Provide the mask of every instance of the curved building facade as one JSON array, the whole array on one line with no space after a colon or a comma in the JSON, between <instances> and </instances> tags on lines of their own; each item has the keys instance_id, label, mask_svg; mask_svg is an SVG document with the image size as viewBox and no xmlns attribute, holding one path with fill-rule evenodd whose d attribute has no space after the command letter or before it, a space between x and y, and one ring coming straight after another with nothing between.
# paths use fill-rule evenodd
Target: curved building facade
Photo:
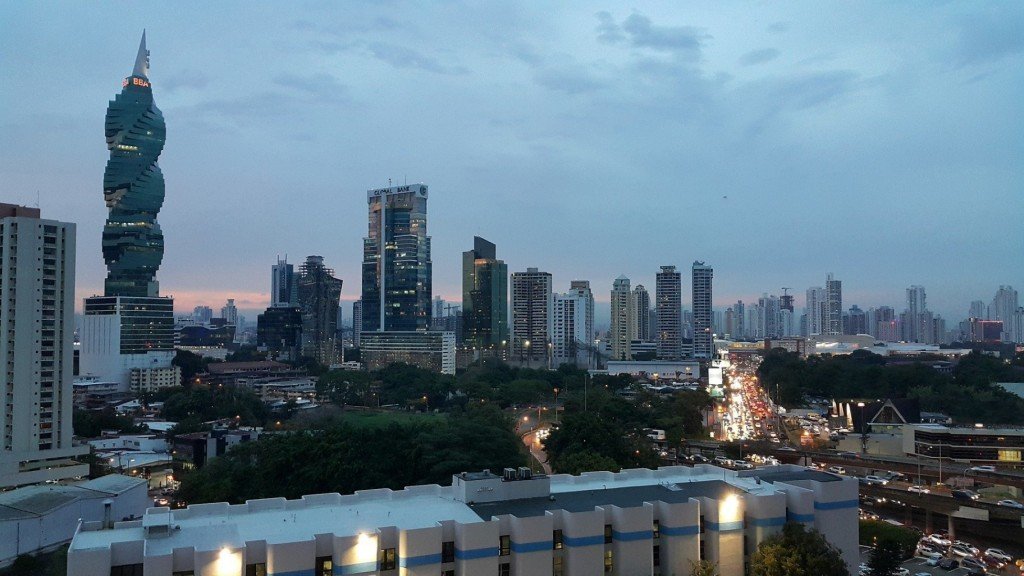
<instances>
[{"instance_id":1,"label":"curved building facade","mask_svg":"<svg viewBox=\"0 0 1024 576\"><path fill-rule=\"evenodd\" d=\"M143 35L133 73L122 81L122 90L109 105L106 112L105 133L110 156L104 174L104 195L109 214L103 231L102 248L108 274L105 283L105 295L110 296L154 297L160 294L155 276L162 260L164 245L163 235L156 218L164 199L164 179L157 162L164 145L166 133L164 118L155 104L148 76L148 53Z\"/></svg>"}]
</instances>

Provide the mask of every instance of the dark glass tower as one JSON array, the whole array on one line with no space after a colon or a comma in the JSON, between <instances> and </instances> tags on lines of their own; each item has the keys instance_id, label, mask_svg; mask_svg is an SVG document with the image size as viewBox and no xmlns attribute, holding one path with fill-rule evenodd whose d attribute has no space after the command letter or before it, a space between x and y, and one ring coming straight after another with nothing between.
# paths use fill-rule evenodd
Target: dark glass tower
<instances>
[{"instance_id":1,"label":"dark glass tower","mask_svg":"<svg viewBox=\"0 0 1024 576\"><path fill-rule=\"evenodd\" d=\"M302 267L298 281L298 300L301 311L302 331L302 355L314 358L321 364L330 364L336 362L336 337L339 300L342 289L342 280L333 276L335 270L325 267L322 256L308 256Z\"/></svg>"},{"instance_id":2,"label":"dark glass tower","mask_svg":"<svg viewBox=\"0 0 1024 576\"><path fill-rule=\"evenodd\" d=\"M108 106L105 124L106 141L110 156L104 174L104 195L109 214L103 231L102 247L108 273L105 283L105 296L155 297L160 294L155 276L162 260L164 245L163 235L156 218L164 199L164 178L156 161L165 143L166 129L162 114L155 104L149 79L149 55L144 32L132 75L122 81L122 90Z\"/></svg>"},{"instance_id":3,"label":"dark glass tower","mask_svg":"<svg viewBox=\"0 0 1024 576\"><path fill-rule=\"evenodd\" d=\"M368 236L364 240L364 255L362 275L362 331L407 331L428 330L431 318L431 292L432 270L430 251L430 239L427 235L427 208L428 186L420 184L368 190L369 224Z\"/></svg>"},{"instance_id":4,"label":"dark glass tower","mask_svg":"<svg viewBox=\"0 0 1024 576\"><path fill-rule=\"evenodd\" d=\"M474 237L474 249L463 253L463 311L462 320L463 344L470 348L503 350L508 340L508 273L506 264L501 260L496 259L496 248L494 244L480 237Z\"/></svg>"}]
</instances>

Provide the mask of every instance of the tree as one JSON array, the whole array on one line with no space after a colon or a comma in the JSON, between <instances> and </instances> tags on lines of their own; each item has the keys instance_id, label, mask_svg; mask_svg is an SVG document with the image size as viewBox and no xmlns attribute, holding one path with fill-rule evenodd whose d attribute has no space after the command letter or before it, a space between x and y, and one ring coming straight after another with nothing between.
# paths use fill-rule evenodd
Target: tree
<instances>
[{"instance_id":1,"label":"tree","mask_svg":"<svg viewBox=\"0 0 1024 576\"><path fill-rule=\"evenodd\" d=\"M802 524L790 522L786 524L781 532L766 539L760 544L751 560L750 571L751 576L848 576L848 570L838 549L828 543L817 530L807 530Z\"/></svg>"},{"instance_id":2,"label":"tree","mask_svg":"<svg viewBox=\"0 0 1024 576\"><path fill-rule=\"evenodd\" d=\"M621 468L614 459L604 456L590 450L583 450L574 452L560 458L558 465L558 472L561 473L577 475L589 471L603 471L618 472Z\"/></svg>"},{"instance_id":3,"label":"tree","mask_svg":"<svg viewBox=\"0 0 1024 576\"><path fill-rule=\"evenodd\" d=\"M695 562L695 561L690 560L691 570L688 576L719 576L718 565L707 560L700 560Z\"/></svg>"},{"instance_id":4,"label":"tree","mask_svg":"<svg viewBox=\"0 0 1024 576\"><path fill-rule=\"evenodd\" d=\"M900 569L903 558L903 547L899 541L892 539L882 539L876 544L871 553L868 565L871 569L872 576L897 576Z\"/></svg>"}]
</instances>

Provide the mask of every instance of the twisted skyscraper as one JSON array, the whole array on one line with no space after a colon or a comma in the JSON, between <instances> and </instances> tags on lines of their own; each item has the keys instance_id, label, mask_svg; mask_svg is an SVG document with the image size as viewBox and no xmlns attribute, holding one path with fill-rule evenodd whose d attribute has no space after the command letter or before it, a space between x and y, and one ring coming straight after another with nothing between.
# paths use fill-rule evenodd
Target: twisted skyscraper
<instances>
[{"instance_id":1,"label":"twisted skyscraper","mask_svg":"<svg viewBox=\"0 0 1024 576\"><path fill-rule=\"evenodd\" d=\"M105 124L106 143L110 154L104 175L104 197L109 213L103 232L102 243L103 254L108 270L105 286L105 296L130 296L153 297L160 295L155 275L162 260L164 245L163 235L156 218L164 199L164 178L156 160L164 147L166 131L163 115L155 105L149 78L149 55L144 31L132 75L122 81L122 91L108 105Z\"/></svg>"},{"instance_id":2,"label":"twisted skyscraper","mask_svg":"<svg viewBox=\"0 0 1024 576\"><path fill-rule=\"evenodd\" d=\"M144 32L132 73L122 81L122 90L108 105L105 124L105 138L110 155L104 175L103 188L108 214L102 237L103 256L108 269L103 296L86 297L81 333L80 373L109 381L117 381L123 389L139 392L180 384L180 369L171 364L174 356L173 299L159 296L156 273L162 261L164 241L156 216L164 201L164 179L156 160L164 147L166 131L163 116L154 103L149 76L149 55Z\"/></svg>"}]
</instances>

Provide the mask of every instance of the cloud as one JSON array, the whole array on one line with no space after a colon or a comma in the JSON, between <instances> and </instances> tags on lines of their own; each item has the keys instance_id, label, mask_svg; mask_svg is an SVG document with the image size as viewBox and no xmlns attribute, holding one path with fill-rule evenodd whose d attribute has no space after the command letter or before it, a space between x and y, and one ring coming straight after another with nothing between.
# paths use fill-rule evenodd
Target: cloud
<instances>
[{"instance_id":1,"label":"cloud","mask_svg":"<svg viewBox=\"0 0 1024 576\"><path fill-rule=\"evenodd\" d=\"M617 43L625 39L619 27L614 20L613 16L608 11L602 11L595 14L599 22L596 29L598 33L597 40L603 43L612 44Z\"/></svg>"},{"instance_id":2,"label":"cloud","mask_svg":"<svg viewBox=\"0 0 1024 576\"><path fill-rule=\"evenodd\" d=\"M460 66L451 66L443 64L436 59L420 52L406 47L380 42L374 42L367 45L368 50L371 55L397 68L408 69L419 69L440 74L464 74L468 72L467 68Z\"/></svg>"},{"instance_id":3,"label":"cloud","mask_svg":"<svg viewBox=\"0 0 1024 576\"><path fill-rule=\"evenodd\" d=\"M763 49L755 50L746 53L739 58L739 63L743 66L748 66L765 63L778 57L780 53L777 49L771 48L767 48Z\"/></svg>"},{"instance_id":4,"label":"cloud","mask_svg":"<svg viewBox=\"0 0 1024 576\"><path fill-rule=\"evenodd\" d=\"M1024 10L1011 10L1003 10L997 14L973 15L964 18L959 22L958 53L957 59L959 66L964 66L997 61L1005 57L1024 51ZM1013 5L1009 2L1006 6Z\"/></svg>"},{"instance_id":5,"label":"cloud","mask_svg":"<svg viewBox=\"0 0 1024 576\"><path fill-rule=\"evenodd\" d=\"M629 36L631 42L634 46L669 52L690 60L698 60L701 54L703 41L711 37L700 28L685 26L664 26L654 25L649 18L638 13L633 13L623 22L621 27Z\"/></svg>"},{"instance_id":6,"label":"cloud","mask_svg":"<svg viewBox=\"0 0 1024 576\"><path fill-rule=\"evenodd\" d=\"M274 77L273 82L277 85L307 93L322 100L348 100L348 94L347 87L330 74L322 73L316 73L305 75L301 75L290 73L285 73Z\"/></svg>"},{"instance_id":7,"label":"cloud","mask_svg":"<svg viewBox=\"0 0 1024 576\"><path fill-rule=\"evenodd\" d=\"M538 84L552 90L559 91L572 95L595 91L604 87L605 83L593 75L583 66L569 66L551 67L538 71L535 75L535 79Z\"/></svg>"}]
</instances>

